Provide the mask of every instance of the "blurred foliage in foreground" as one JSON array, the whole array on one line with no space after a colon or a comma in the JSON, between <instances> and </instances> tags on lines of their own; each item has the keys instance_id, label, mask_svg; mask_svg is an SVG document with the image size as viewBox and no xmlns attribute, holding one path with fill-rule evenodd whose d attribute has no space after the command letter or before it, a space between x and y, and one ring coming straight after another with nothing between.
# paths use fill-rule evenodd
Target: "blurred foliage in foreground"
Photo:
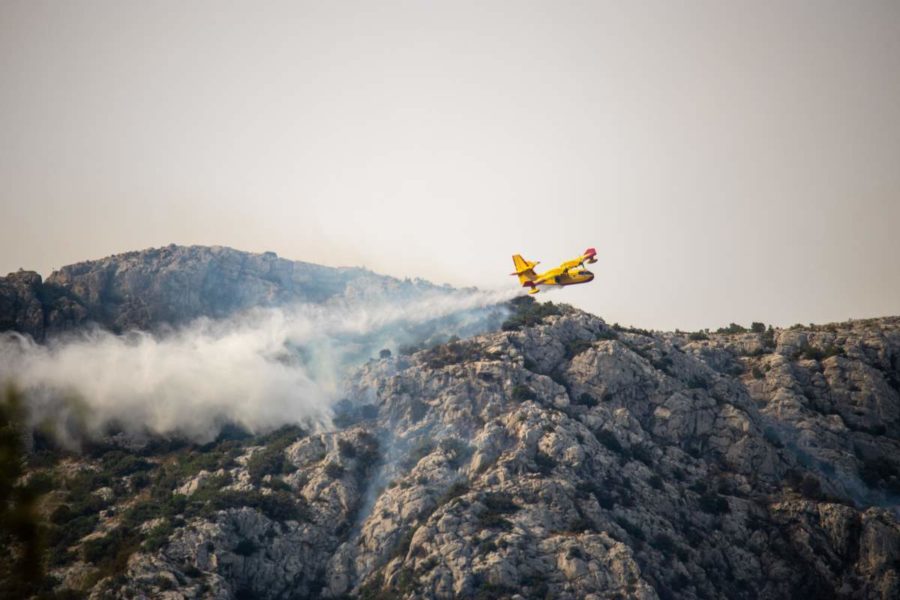
<instances>
[{"instance_id":1,"label":"blurred foliage in foreground","mask_svg":"<svg viewBox=\"0 0 900 600\"><path fill-rule=\"evenodd\" d=\"M34 594L43 578L42 564L43 538L36 505L39 492L31 483L23 483L22 477L25 470L26 452L24 432L26 415L22 395L11 385L4 390L0 403L0 538L2 545L11 555L8 560L0 561L0 580L4 583L2 592L9 597L26 597Z\"/></svg>"}]
</instances>

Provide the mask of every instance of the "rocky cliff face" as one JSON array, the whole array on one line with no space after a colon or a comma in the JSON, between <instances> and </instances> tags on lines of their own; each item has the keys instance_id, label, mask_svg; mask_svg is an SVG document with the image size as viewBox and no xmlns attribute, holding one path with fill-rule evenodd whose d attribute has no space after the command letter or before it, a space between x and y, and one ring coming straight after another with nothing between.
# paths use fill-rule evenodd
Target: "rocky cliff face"
<instances>
[{"instance_id":1,"label":"rocky cliff face","mask_svg":"<svg viewBox=\"0 0 900 600\"><path fill-rule=\"evenodd\" d=\"M88 311L81 300L64 288L49 283L45 284L39 274L29 271L19 271L0 278L0 331L11 330L21 332L39 340L43 340L48 330L60 332L76 327L84 323L88 317Z\"/></svg>"},{"instance_id":2,"label":"rocky cliff face","mask_svg":"<svg viewBox=\"0 0 900 600\"><path fill-rule=\"evenodd\" d=\"M900 318L891 318L756 333L708 334L655 333L609 326L602 319L576 310L525 302L502 331L401 356L373 360L352 377L333 431L310 433L291 428L262 437L225 436L207 447L153 443L134 453L102 446L86 457L55 458L32 473L56 481L41 507L51 522L51 572L56 589L80 589L92 597L239 598L878 598L900 598Z\"/></svg>"},{"instance_id":3,"label":"rocky cliff face","mask_svg":"<svg viewBox=\"0 0 900 600\"><path fill-rule=\"evenodd\" d=\"M357 268L333 268L280 258L273 253L254 254L223 247L171 246L132 252L67 266L53 273L43 283L38 273L23 271L0 278L0 330L20 331L38 339L91 322L116 332L132 329L151 330L168 325L180 325L198 317L221 318L252 307L277 306L296 303L320 303L339 296L350 298L382 293L404 293L436 287L421 281L402 281Z\"/></svg>"}]
</instances>

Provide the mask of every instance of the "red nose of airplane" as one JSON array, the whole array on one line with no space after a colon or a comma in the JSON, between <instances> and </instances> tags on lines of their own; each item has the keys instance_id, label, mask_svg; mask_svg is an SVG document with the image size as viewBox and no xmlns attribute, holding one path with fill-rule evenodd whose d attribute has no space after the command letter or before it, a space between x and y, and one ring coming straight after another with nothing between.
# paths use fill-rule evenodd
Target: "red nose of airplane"
<instances>
[{"instance_id":1,"label":"red nose of airplane","mask_svg":"<svg viewBox=\"0 0 900 600\"><path fill-rule=\"evenodd\" d=\"M593 258L596 254L597 253L595 249L596 248L589 248L584 251L584 256L590 257Z\"/></svg>"}]
</instances>

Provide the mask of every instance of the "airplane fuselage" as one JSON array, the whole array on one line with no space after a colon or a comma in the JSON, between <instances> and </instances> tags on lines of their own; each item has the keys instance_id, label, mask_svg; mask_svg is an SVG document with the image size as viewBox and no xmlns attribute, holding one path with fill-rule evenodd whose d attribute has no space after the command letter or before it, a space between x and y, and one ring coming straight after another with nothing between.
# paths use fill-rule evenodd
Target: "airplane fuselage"
<instances>
[{"instance_id":1,"label":"airplane fuselage","mask_svg":"<svg viewBox=\"0 0 900 600\"><path fill-rule=\"evenodd\" d=\"M586 269L582 269L572 268L556 277L556 283L545 282L546 285L558 285L562 286L579 284L589 282L594 279L594 274Z\"/></svg>"},{"instance_id":2,"label":"airplane fuselage","mask_svg":"<svg viewBox=\"0 0 900 600\"><path fill-rule=\"evenodd\" d=\"M563 286L580 284L589 282L594 279L594 274L584 268L584 263L596 263L596 249L588 248L582 255L575 259L563 263L558 267L539 274L534 271L534 267L540 263L527 261L520 255L514 255L513 260L516 270L512 275L518 276L521 284L525 287L530 288L529 293L533 294L538 293L540 285L552 285Z\"/></svg>"}]
</instances>

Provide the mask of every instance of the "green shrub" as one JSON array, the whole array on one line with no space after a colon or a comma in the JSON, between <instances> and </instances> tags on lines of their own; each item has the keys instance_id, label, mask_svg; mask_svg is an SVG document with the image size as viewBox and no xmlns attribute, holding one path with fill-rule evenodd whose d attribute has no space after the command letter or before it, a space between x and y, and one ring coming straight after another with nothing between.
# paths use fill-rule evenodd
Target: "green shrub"
<instances>
[{"instance_id":1,"label":"green shrub","mask_svg":"<svg viewBox=\"0 0 900 600\"><path fill-rule=\"evenodd\" d=\"M170 537L175 530L174 522L170 519L167 520L150 530L145 536L141 547L148 552L153 552L161 548L168 543Z\"/></svg>"},{"instance_id":2,"label":"green shrub","mask_svg":"<svg viewBox=\"0 0 900 600\"><path fill-rule=\"evenodd\" d=\"M669 556L675 553L677 547L673 539L665 533L658 533L651 539L650 544L653 547L664 554Z\"/></svg>"},{"instance_id":3,"label":"green shrub","mask_svg":"<svg viewBox=\"0 0 900 600\"><path fill-rule=\"evenodd\" d=\"M637 525L632 523L623 517L619 517L614 521L633 538L640 541L644 541L646 538L645 534L641 528Z\"/></svg>"},{"instance_id":4,"label":"green shrub","mask_svg":"<svg viewBox=\"0 0 900 600\"><path fill-rule=\"evenodd\" d=\"M727 327L717 329L716 333L723 334L735 334L746 333L747 329L735 323L732 323Z\"/></svg>"},{"instance_id":5,"label":"green shrub","mask_svg":"<svg viewBox=\"0 0 900 600\"><path fill-rule=\"evenodd\" d=\"M324 469L324 473L331 479L339 479L344 476L345 470L342 466L334 462L330 462L325 465Z\"/></svg>"},{"instance_id":6,"label":"green shrub","mask_svg":"<svg viewBox=\"0 0 900 600\"><path fill-rule=\"evenodd\" d=\"M361 474L365 473L378 463L381 457L378 440L372 435L367 432L362 432L357 439L357 446L355 446L356 454L356 464L358 472Z\"/></svg>"},{"instance_id":7,"label":"green shrub","mask_svg":"<svg viewBox=\"0 0 900 600\"><path fill-rule=\"evenodd\" d=\"M296 467L288 461L285 455L286 448L307 434L300 426L284 426L268 434L259 437L255 442L264 446L253 453L247 463L248 472L253 482L259 484L266 475L277 475L290 473L296 471Z\"/></svg>"},{"instance_id":8,"label":"green shrub","mask_svg":"<svg viewBox=\"0 0 900 600\"><path fill-rule=\"evenodd\" d=\"M439 447L444 453L448 455L448 461L452 469L457 469L463 465L472 454L473 450L467 443L455 438L446 438L440 441Z\"/></svg>"},{"instance_id":9,"label":"green shrub","mask_svg":"<svg viewBox=\"0 0 900 600\"><path fill-rule=\"evenodd\" d=\"M536 394L529 387L522 384L517 384L512 391L512 399L516 401L522 402L536 399Z\"/></svg>"},{"instance_id":10,"label":"green shrub","mask_svg":"<svg viewBox=\"0 0 900 600\"><path fill-rule=\"evenodd\" d=\"M211 503L213 509L218 510L246 507L257 509L269 518L278 521L303 520L308 517L306 506L302 499L286 492L276 491L266 494L254 491L250 492L242 492L230 490L217 495Z\"/></svg>"},{"instance_id":11,"label":"green shrub","mask_svg":"<svg viewBox=\"0 0 900 600\"><path fill-rule=\"evenodd\" d=\"M535 452L534 461L538 471L539 472L546 475L550 474L556 467L558 463L554 458L542 452Z\"/></svg>"},{"instance_id":12,"label":"green shrub","mask_svg":"<svg viewBox=\"0 0 900 600\"><path fill-rule=\"evenodd\" d=\"M424 352L423 360L428 367L437 369L446 366L463 363L479 359L476 344L453 341L429 349Z\"/></svg>"},{"instance_id":13,"label":"green shrub","mask_svg":"<svg viewBox=\"0 0 900 600\"><path fill-rule=\"evenodd\" d=\"M561 309L551 302L536 302L531 296L520 296L509 302L509 306L512 312L511 316L502 324L501 329L504 331L516 331L526 327L532 327L541 323L545 317L563 314Z\"/></svg>"},{"instance_id":14,"label":"green shrub","mask_svg":"<svg viewBox=\"0 0 900 600\"><path fill-rule=\"evenodd\" d=\"M723 514L729 512L730 509L726 498L714 492L709 491L702 494L699 500L700 509L705 512L711 514Z\"/></svg>"},{"instance_id":15,"label":"green shrub","mask_svg":"<svg viewBox=\"0 0 900 600\"><path fill-rule=\"evenodd\" d=\"M578 516L571 521L567 526L567 530L574 533L579 533L587 531L594 531L596 528L593 522L583 516Z\"/></svg>"},{"instance_id":16,"label":"green shrub","mask_svg":"<svg viewBox=\"0 0 900 600\"><path fill-rule=\"evenodd\" d=\"M508 519L497 513L489 511L486 511L478 516L478 522L481 529L499 529L507 531L512 529L513 525Z\"/></svg>"},{"instance_id":17,"label":"green shrub","mask_svg":"<svg viewBox=\"0 0 900 600\"><path fill-rule=\"evenodd\" d=\"M567 360L571 360L576 356L592 348L592 343L590 340L576 339L565 343L565 356Z\"/></svg>"},{"instance_id":18,"label":"green shrub","mask_svg":"<svg viewBox=\"0 0 900 600\"><path fill-rule=\"evenodd\" d=\"M614 328L606 327L596 334L596 340L616 340L620 337L618 333Z\"/></svg>"},{"instance_id":19,"label":"green shrub","mask_svg":"<svg viewBox=\"0 0 900 600\"><path fill-rule=\"evenodd\" d=\"M252 482L257 485L262 481L265 476L282 474L288 467L292 466L286 459L283 448L271 447L267 447L256 450L247 461L247 470Z\"/></svg>"},{"instance_id":20,"label":"green shrub","mask_svg":"<svg viewBox=\"0 0 900 600\"><path fill-rule=\"evenodd\" d=\"M255 553L258 549L256 544L251 540L245 538L240 540L233 550L235 554L246 557L251 555Z\"/></svg>"},{"instance_id":21,"label":"green shrub","mask_svg":"<svg viewBox=\"0 0 900 600\"><path fill-rule=\"evenodd\" d=\"M432 440L424 436L417 439L411 446L406 457L403 461L402 465L407 469L411 469L423 458L433 452L436 446Z\"/></svg>"},{"instance_id":22,"label":"green shrub","mask_svg":"<svg viewBox=\"0 0 900 600\"><path fill-rule=\"evenodd\" d=\"M766 328L765 324L760 322L753 322L750 327L750 331L754 333L761 333L765 332Z\"/></svg>"},{"instance_id":23,"label":"green shrub","mask_svg":"<svg viewBox=\"0 0 900 600\"><path fill-rule=\"evenodd\" d=\"M784 444L777 430L770 426L766 426L763 431L763 435L764 439L772 445L777 448L783 448Z\"/></svg>"},{"instance_id":24,"label":"green shrub","mask_svg":"<svg viewBox=\"0 0 900 600\"><path fill-rule=\"evenodd\" d=\"M99 503L97 510L101 509L105 507L105 503L92 493L101 487L110 487L113 481L108 473L100 473L88 470L84 470L64 482L64 488L70 492L70 496L78 502L91 503Z\"/></svg>"},{"instance_id":25,"label":"green shrub","mask_svg":"<svg viewBox=\"0 0 900 600\"><path fill-rule=\"evenodd\" d=\"M480 501L489 511L506 514L517 512L520 508L509 494L505 492L489 492L480 497Z\"/></svg>"},{"instance_id":26,"label":"green shrub","mask_svg":"<svg viewBox=\"0 0 900 600\"><path fill-rule=\"evenodd\" d=\"M613 325L613 330L620 332L624 332L636 335L647 337L653 337L653 331L645 329L631 326L627 327L621 326L617 323Z\"/></svg>"},{"instance_id":27,"label":"green shrub","mask_svg":"<svg viewBox=\"0 0 900 600\"><path fill-rule=\"evenodd\" d=\"M151 477L147 473L143 472L139 472L131 476L130 481L131 485L134 490L140 490L146 488L151 482Z\"/></svg>"},{"instance_id":28,"label":"green shrub","mask_svg":"<svg viewBox=\"0 0 900 600\"><path fill-rule=\"evenodd\" d=\"M860 478L869 486L884 489L895 494L900 494L900 472L896 466L889 459L882 457L878 457L864 460L859 470Z\"/></svg>"},{"instance_id":29,"label":"green shrub","mask_svg":"<svg viewBox=\"0 0 900 600\"><path fill-rule=\"evenodd\" d=\"M623 454L623 447L615 435L615 434L608 430L600 430L595 433L595 436L599 442L609 450L618 454Z\"/></svg>"},{"instance_id":30,"label":"green shrub","mask_svg":"<svg viewBox=\"0 0 900 600\"><path fill-rule=\"evenodd\" d=\"M288 492L292 490L291 486L282 479L271 478L271 479L261 485L267 488L273 490L278 490Z\"/></svg>"},{"instance_id":31,"label":"green shrub","mask_svg":"<svg viewBox=\"0 0 900 600\"><path fill-rule=\"evenodd\" d=\"M597 399L591 395L587 393L581 393L575 401L574 403L578 405L589 407L593 407L598 405L599 403Z\"/></svg>"},{"instance_id":32,"label":"green shrub","mask_svg":"<svg viewBox=\"0 0 900 600\"><path fill-rule=\"evenodd\" d=\"M113 477L123 477L141 471L146 471L152 469L152 464L140 457L117 450L105 453L102 459L103 469Z\"/></svg>"},{"instance_id":33,"label":"green shrub","mask_svg":"<svg viewBox=\"0 0 900 600\"><path fill-rule=\"evenodd\" d=\"M139 549L140 542L137 533L124 527L118 527L102 537L86 541L82 546L82 553L85 561L96 565L100 570L101 577L124 573L130 556Z\"/></svg>"},{"instance_id":34,"label":"green shrub","mask_svg":"<svg viewBox=\"0 0 900 600\"><path fill-rule=\"evenodd\" d=\"M643 463L648 466L652 466L653 462L653 458L652 451L647 447L642 444L634 444L631 448L631 456L635 459Z\"/></svg>"},{"instance_id":35,"label":"green shrub","mask_svg":"<svg viewBox=\"0 0 900 600\"><path fill-rule=\"evenodd\" d=\"M690 389L708 389L709 385L708 381L703 377L699 375L692 375L686 382L686 386Z\"/></svg>"},{"instance_id":36,"label":"green shrub","mask_svg":"<svg viewBox=\"0 0 900 600\"><path fill-rule=\"evenodd\" d=\"M231 468L235 463L235 458L242 453L242 445L238 442L230 440L219 443L190 449L180 454L175 468L168 468L166 472L173 480L180 480L192 477L203 470L212 472L221 469ZM157 486L161 481L157 480Z\"/></svg>"},{"instance_id":37,"label":"green shrub","mask_svg":"<svg viewBox=\"0 0 900 600\"><path fill-rule=\"evenodd\" d=\"M51 528L48 533L48 544L54 548L53 552L63 551L70 546L76 543L82 538L93 532L99 520L96 514L71 517L73 518L62 521L57 527ZM58 513L54 512L54 516Z\"/></svg>"},{"instance_id":38,"label":"green shrub","mask_svg":"<svg viewBox=\"0 0 900 600\"><path fill-rule=\"evenodd\" d=\"M452 500L467 493L470 487L465 482L457 481L452 484L438 500L437 507L443 506Z\"/></svg>"},{"instance_id":39,"label":"green shrub","mask_svg":"<svg viewBox=\"0 0 900 600\"><path fill-rule=\"evenodd\" d=\"M122 522L123 526L130 529L137 528L143 523L150 520L161 517L171 518L177 515L184 513L187 508L187 497L168 493L167 497L141 502L135 505L123 514ZM196 493L192 500L200 500Z\"/></svg>"},{"instance_id":40,"label":"green shrub","mask_svg":"<svg viewBox=\"0 0 900 600\"><path fill-rule=\"evenodd\" d=\"M821 361L834 356L840 356L844 355L844 350L841 348L830 344L822 349L806 345L797 350L794 354L794 359L801 358L812 360Z\"/></svg>"},{"instance_id":41,"label":"green shrub","mask_svg":"<svg viewBox=\"0 0 900 600\"><path fill-rule=\"evenodd\" d=\"M399 346L398 353L402 356L410 356L422 350L424 347L420 345L408 344Z\"/></svg>"},{"instance_id":42,"label":"green shrub","mask_svg":"<svg viewBox=\"0 0 900 600\"><path fill-rule=\"evenodd\" d=\"M357 453L354 445L349 441L341 438L338 442L338 446L339 452L342 457L350 459L355 458Z\"/></svg>"}]
</instances>

